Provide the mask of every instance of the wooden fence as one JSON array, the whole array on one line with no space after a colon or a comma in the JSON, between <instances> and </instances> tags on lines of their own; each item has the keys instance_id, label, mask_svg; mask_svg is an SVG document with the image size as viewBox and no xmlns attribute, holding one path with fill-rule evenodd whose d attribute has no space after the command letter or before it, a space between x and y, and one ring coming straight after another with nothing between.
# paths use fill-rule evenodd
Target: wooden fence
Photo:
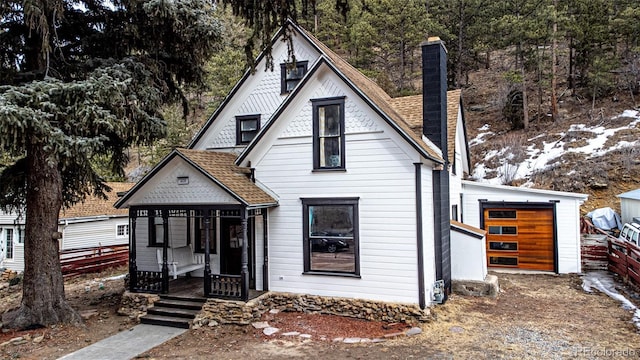
<instances>
[{"instance_id":1,"label":"wooden fence","mask_svg":"<svg viewBox=\"0 0 640 360\"><path fill-rule=\"evenodd\" d=\"M60 260L64 277L69 277L89 273L98 272L106 269L125 265L128 263L129 255L128 244L123 245L105 246L87 248L64 250L60 251Z\"/></svg>"},{"instance_id":2,"label":"wooden fence","mask_svg":"<svg viewBox=\"0 0 640 360\"><path fill-rule=\"evenodd\" d=\"M608 269L617 274L627 283L631 283L636 286L640 286L640 247L627 241L623 241L610 237L608 240L608 254L609 262Z\"/></svg>"}]
</instances>

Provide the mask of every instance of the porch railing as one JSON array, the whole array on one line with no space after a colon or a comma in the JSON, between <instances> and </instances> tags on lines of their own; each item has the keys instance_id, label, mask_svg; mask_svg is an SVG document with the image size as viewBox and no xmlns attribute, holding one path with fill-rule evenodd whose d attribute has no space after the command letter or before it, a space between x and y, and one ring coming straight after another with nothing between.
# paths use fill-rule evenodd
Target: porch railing
<instances>
[{"instance_id":1,"label":"porch railing","mask_svg":"<svg viewBox=\"0 0 640 360\"><path fill-rule=\"evenodd\" d=\"M233 299L242 300L242 275L211 274L211 289L207 296L211 297L215 297L228 298Z\"/></svg>"},{"instance_id":2,"label":"porch railing","mask_svg":"<svg viewBox=\"0 0 640 360\"><path fill-rule=\"evenodd\" d=\"M160 293L165 292L163 289L162 273L153 271L135 271L135 278L132 277L130 280L131 281L130 286L131 291L136 292Z\"/></svg>"}]
</instances>

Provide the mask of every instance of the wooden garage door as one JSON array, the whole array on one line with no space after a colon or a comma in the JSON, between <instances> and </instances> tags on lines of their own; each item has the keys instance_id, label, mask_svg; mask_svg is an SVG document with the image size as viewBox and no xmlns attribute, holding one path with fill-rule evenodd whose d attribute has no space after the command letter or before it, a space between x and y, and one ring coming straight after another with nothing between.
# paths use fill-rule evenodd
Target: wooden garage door
<instances>
[{"instance_id":1,"label":"wooden garage door","mask_svg":"<svg viewBox=\"0 0 640 360\"><path fill-rule=\"evenodd\" d=\"M484 210L484 224L487 231L487 263L489 267L503 267L535 270L554 271L553 208L547 208L542 209L536 208L530 209L514 208L492 208Z\"/></svg>"}]
</instances>

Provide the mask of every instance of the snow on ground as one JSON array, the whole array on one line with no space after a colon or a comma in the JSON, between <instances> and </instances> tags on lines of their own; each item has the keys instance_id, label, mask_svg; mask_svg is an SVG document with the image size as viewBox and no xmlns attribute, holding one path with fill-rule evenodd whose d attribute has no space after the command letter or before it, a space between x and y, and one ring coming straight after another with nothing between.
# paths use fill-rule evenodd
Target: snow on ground
<instances>
[{"instance_id":1,"label":"snow on ground","mask_svg":"<svg viewBox=\"0 0 640 360\"><path fill-rule=\"evenodd\" d=\"M553 134L560 139L549 141L542 141L542 149L534 141L549 135L541 134L526 141L532 144L526 147L526 159L520 163L514 164L508 161L511 154L508 147L500 150L489 150L482 161L476 164L472 176L475 180L496 184L504 184L506 179L528 179L536 171L545 169L555 160L564 154L569 152L585 154L591 157L599 157L611 151L640 144L640 140L632 142L626 141L619 141L614 146L605 148L604 146L608 139L620 131L634 128L640 124L640 112L633 110L625 110L623 113L613 118L629 118L630 122L626 125L616 128L606 128L601 125L589 127L583 124L571 124L565 133ZM586 146L565 148L568 143L565 139L570 132L590 132L594 134L594 138L585 138ZM490 125L486 124L479 128L478 136L468 142L471 147L481 144L489 140L495 133L490 130ZM497 157L501 165L497 168L487 168L486 162ZM489 179L486 174L497 171L497 176Z\"/></svg>"},{"instance_id":2,"label":"snow on ground","mask_svg":"<svg viewBox=\"0 0 640 360\"><path fill-rule=\"evenodd\" d=\"M624 296L617 291L615 287L615 283L610 273L604 271L588 272L582 278L583 282L582 287L585 291L591 293L595 289L620 302L625 310L633 311L634 315L632 320L638 330L640 330L640 309Z\"/></svg>"}]
</instances>

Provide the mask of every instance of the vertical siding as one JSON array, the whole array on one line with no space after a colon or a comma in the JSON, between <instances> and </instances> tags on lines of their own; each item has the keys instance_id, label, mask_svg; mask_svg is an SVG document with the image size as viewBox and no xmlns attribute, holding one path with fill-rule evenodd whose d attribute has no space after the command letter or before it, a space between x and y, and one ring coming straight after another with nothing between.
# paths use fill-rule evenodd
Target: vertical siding
<instances>
[{"instance_id":1,"label":"vertical siding","mask_svg":"<svg viewBox=\"0 0 640 360\"><path fill-rule=\"evenodd\" d=\"M423 212L422 216L423 222L423 245L425 293L427 303L433 303L433 286L436 280L435 248L434 225L434 207L433 180L433 172L430 166L422 166L422 194Z\"/></svg>"},{"instance_id":2,"label":"vertical siding","mask_svg":"<svg viewBox=\"0 0 640 360\"><path fill-rule=\"evenodd\" d=\"M533 192L518 188L476 185L467 183L463 185L463 211L464 223L480 228L480 215L479 199L485 199L489 201L522 202L535 202L546 203L557 200L556 207L556 221L558 268L558 273L572 273L581 271L580 258L580 231L579 227L580 205L580 193L573 197L569 196L565 193L546 191Z\"/></svg>"},{"instance_id":3,"label":"vertical siding","mask_svg":"<svg viewBox=\"0 0 640 360\"><path fill-rule=\"evenodd\" d=\"M255 239L254 261L255 267L255 284L256 290L263 291L263 280L264 248L263 217L258 215L255 219L255 225L254 229Z\"/></svg>"},{"instance_id":4,"label":"vertical siding","mask_svg":"<svg viewBox=\"0 0 640 360\"><path fill-rule=\"evenodd\" d=\"M628 223L632 222L634 217L640 217L640 200L622 198L620 199L621 207L621 221L624 223Z\"/></svg>"}]
</instances>

